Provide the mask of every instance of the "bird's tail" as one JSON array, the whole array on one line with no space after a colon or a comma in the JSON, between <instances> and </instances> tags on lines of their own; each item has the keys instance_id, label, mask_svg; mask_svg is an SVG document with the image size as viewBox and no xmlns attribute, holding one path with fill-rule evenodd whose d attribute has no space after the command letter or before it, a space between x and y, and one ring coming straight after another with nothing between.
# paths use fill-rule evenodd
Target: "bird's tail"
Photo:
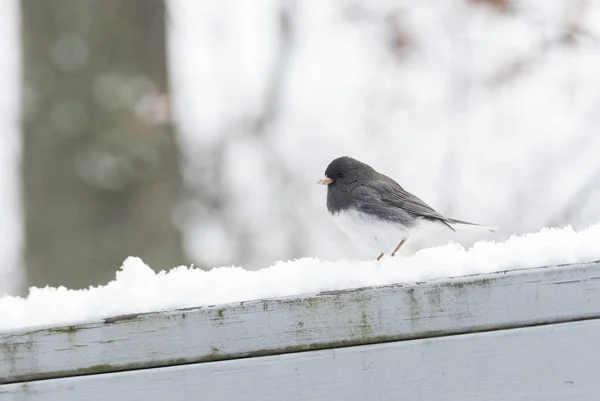
<instances>
[{"instance_id":1,"label":"bird's tail","mask_svg":"<svg viewBox=\"0 0 600 401\"><path fill-rule=\"evenodd\" d=\"M462 230L480 231L487 232L494 232L498 231L498 228L494 227L485 226L456 219L448 219L447 222L453 229Z\"/></svg>"}]
</instances>

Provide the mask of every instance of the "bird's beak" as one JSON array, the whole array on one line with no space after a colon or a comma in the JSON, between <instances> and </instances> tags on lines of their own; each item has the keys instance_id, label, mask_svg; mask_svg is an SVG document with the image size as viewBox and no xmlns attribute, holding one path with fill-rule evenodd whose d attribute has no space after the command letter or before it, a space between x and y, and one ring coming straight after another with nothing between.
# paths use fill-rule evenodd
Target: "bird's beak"
<instances>
[{"instance_id":1,"label":"bird's beak","mask_svg":"<svg viewBox=\"0 0 600 401\"><path fill-rule=\"evenodd\" d=\"M333 181L333 180L326 176L325 177L319 180L318 183L318 184L327 185L331 184Z\"/></svg>"}]
</instances>

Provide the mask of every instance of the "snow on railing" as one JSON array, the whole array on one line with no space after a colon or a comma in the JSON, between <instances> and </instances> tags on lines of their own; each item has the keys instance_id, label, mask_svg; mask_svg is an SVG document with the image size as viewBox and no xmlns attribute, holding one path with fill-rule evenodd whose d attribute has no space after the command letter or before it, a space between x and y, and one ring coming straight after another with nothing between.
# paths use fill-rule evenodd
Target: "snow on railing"
<instances>
[{"instance_id":1,"label":"snow on railing","mask_svg":"<svg viewBox=\"0 0 600 401\"><path fill-rule=\"evenodd\" d=\"M479 243L467 251L454 245L424 250L411 257L368 261L320 262L310 258L279 264L253 273L235 268L218 268L207 272L184 268L156 274L136 258L128 259L114 281L105 286L79 291L51 288L32 290L27 299L3 297L0 306L0 400L68 400L91 399L129 400L196 399L201 393L206 399L251 400L384 400L413 399L442 400L501 400L526 398L530 400L595 400L600 388L596 366L600 356L600 262L600 228L596 227L577 233L569 229L551 230L511 239L504 243Z\"/></svg>"}]
</instances>

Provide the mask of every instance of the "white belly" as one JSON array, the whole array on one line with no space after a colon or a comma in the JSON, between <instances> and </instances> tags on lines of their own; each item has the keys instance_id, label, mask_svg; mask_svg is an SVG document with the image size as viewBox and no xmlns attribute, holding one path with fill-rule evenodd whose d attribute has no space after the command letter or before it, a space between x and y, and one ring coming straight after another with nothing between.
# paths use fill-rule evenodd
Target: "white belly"
<instances>
[{"instance_id":1,"label":"white belly","mask_svg":"<svg viewBox=\"0 0 600 401\"><path fill-rule=\"evenodd\" d=\"M404 239L408 239L409 230L401 224L388 222L369 215L365 213L361 213L354 210L344 210L332 216L337 227L352 239L373 249L378 252L390 252Z\"/></svg>"}]
</instances>

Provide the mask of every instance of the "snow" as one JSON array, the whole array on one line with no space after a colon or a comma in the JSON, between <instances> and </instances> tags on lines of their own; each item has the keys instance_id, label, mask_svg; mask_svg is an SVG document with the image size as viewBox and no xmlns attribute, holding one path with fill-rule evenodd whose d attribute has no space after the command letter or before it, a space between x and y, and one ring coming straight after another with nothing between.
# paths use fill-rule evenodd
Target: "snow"
<instances>
[{"instance_id":1,"label":"snow","mask_svg":"<svg viewBox=\"0 0 600 401\"><path fill-rule=\"evenodd\" d=\"M31 288L27 299L5 295L0 300L0 332L38 326L70 324L96 320L115 315L219 304L332 290L421 281L438 278L553 265L595 261L600 259L600 224L577 232L571 228L545 228L537 233L511 236L506 242L479 241L467 249L456 243L421 250L408 257L383 258L380 262L373 260L356 260L322 261L316 258L304 258L292 261L278 262L267 268L251 271L236 267L219 267L208 271L182 266L156 273L139 258L131 257L126 260L113 281L106 285L82 290L70 290L63 287Z\"/></svg>"}]
</instances>

